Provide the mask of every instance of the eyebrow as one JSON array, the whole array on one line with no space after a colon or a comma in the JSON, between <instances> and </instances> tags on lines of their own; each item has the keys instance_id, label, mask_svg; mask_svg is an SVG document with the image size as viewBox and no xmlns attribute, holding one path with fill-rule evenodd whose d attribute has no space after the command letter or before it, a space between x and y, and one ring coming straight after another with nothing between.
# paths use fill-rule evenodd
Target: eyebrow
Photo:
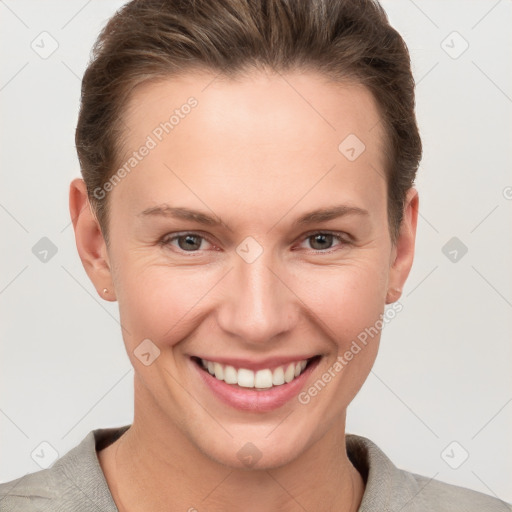
<instances>
[{"instance_id":1,"label":"eyebrow","mask_svg":"<svg viewBox=\"0 0 512 512\"><path fill-rule=\"evenodd\" d=\"M209 226L214 226L225 225L222 220L215 216L211 216L202 212L182 207L173 207L165 204L146 209L139 214L139 216L160 216L192 221L201 224ZM318 209L304 214L293 222L293 226L301 226L315 223L324 222L348 215L353 215L368 216L370 212L359 207L347 205L336 205L338 206Z\"/></svg>"}]
</instances>

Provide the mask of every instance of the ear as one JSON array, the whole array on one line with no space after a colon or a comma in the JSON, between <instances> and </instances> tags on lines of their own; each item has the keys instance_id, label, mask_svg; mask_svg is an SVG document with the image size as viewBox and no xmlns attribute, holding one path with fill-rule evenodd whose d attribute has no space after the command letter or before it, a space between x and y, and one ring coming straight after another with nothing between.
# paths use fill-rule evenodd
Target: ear
<instances>
[{"instance_id":1,"label":"ear","mask_svg":"<svg viewBox=\"0 0 512 512\"><path fill-rule=\"evenodd\" d=\"M389 277L388 284L388 292L386 298L386 305L396 301L400 298L406 280L411 269L414 257L418 211L419 205L419 195L416 189L412 187L408 190L404 207L404 213L398 238L391 252Z\"/></svg>"},{"instance_id":2,"label":"ear","mask_svg":"<svg viewBox=\"0 0 512 512\"><path fill-rule=\"evenodd\" d=\"M74 230L77 249L84 268L100 296L106 300L115 301L115 294L106 243L95 215L90 204L85 183L82 179L78 178L71 181L69 195L69 203L70 213Z\"/></svg>"}]
</instances>

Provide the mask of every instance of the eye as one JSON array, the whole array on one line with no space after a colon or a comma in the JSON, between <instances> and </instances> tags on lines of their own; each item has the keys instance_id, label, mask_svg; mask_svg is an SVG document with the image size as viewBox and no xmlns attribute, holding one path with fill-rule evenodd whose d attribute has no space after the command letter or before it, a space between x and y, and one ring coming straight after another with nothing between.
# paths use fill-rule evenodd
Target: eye
<instances>
[{"instance_id":1,"label":"eye","mask_svg":"<svg viewBox=\"0 0 512 512\"><path fill-rule=\"evenodd\" d=\"M176 247L182 251L187 252L196 252L202 249L202 242L209 243L206 238L196 233L192 232L187 232L185 233L180 233L169 235L164 236L160 242L164 246L170 246ZM176 240L177 244L173 244Z\"/></svg>"},{"instance_id":2,"label":"eye","mask_svg":"<svg viewBox=\"0 0 512 512\"><path fill-rule=\"evenodd\" d=\"M194 253L205 249L203 242L213 245L208 241L206 237L194 232L166 234L159 242L163 247L171 246L182 252ZM351 244L350 237L341 233L319 231L307 234L302 242L310 241L310 245L313 251L320 252L328 252L333 247L333 243L337 241L339 246L346 246Z\"/></svg>"},{"instance_id":3,"label":"eye","mask_svg":"<svg viewBox=\"0 0 512 512\"><path fill-rule=\"evenodd\" d=\"M350 241L348 235L344 236L340 233L324 232L317 232L306 235L304 241L310 241L310 245L314 251L321 252L332 252L327 250L332 248L334 242L338 240L340 246L350 245Z\"/></svg>"}]
</instances>

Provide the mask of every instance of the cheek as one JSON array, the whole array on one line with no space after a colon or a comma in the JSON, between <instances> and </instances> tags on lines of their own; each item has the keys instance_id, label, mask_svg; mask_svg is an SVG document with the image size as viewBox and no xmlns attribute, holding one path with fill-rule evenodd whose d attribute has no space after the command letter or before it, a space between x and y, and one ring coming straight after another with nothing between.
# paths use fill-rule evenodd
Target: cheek
<instances>
[{"instance_id":1,"label":"cheek","mask_svg":"<svg viewBox=\"0 0 512 512\"><path fill-rule=\"evenodd\" d=\"M174 345L186 336L192 325L200 321L198 316L205 314L204 305L208 304L208 294L218 280L217 273L197 268L174 268L163 265L151 265L137 264L121 269L119 277L123 284L118 298L121 324L126 327L125 340L131 339L130 345L140 343L142 339L149 338L157 344Z\"/></svg>"},{"instance_id":2,"label":"cheek","mask_svg":"<svg viewBox=\"0 0 512 512\"><path fill-rule=\"evenodd\" d=\"M387 281L385 269L376 259L372 265L369 261L359 264L355 263L337 268L324 269L309 273L307 279L296 279L297 284L301 282L301 290L298 294L311 312L316 323L310 335L323 337L331 343L335 355L331 356L319 379L327 383L325 392L321 391L323 399L318 400L314 398L323 386L315 383L302 394L303 403L312 403L314 407L320 408L317 414L327 421L333 420L344 411L360 389L371 370L378 352L384 307L382 298Z\"/></svg>"},{"instance_id":3,"label":"cheek","mask_svg":"<svg viewBox=\"0 0 512 512\"><path fill-rule=\"evenodd\" d=\"M386 268L381 261L360 260L335 267L320 268L295 275L293 279L294 289L305 305L319 320L327 335L337 341L341 348L352 340L362 331L376 322L383 311L385 291L387 280Z\"/></svg>"}]
</instances>

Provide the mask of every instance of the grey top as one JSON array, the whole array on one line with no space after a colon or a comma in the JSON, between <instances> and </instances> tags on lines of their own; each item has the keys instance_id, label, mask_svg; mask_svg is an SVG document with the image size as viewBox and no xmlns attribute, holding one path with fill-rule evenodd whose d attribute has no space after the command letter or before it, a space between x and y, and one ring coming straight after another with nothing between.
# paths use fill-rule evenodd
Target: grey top
<instances>
[{"instance_id":1,"label":"grey top","mask_svg":"<svg viewBox=\"0 0 512 512\"><path fill-rule=\"evenodd\" d=\"M131 425L127 425L117 428L94 429L75 447L55 462L50 468L31 473L0 485L0 512L33 512L37 511L60 512L118 512L97 457L97 452L119 438ZM512 512L512 506L493 497L474 491L445 483L398 469L372 441L364 437L347 434L346 439L348 456L365 481L366 485L359 512Z\"/></svg>"}]
</instances>

